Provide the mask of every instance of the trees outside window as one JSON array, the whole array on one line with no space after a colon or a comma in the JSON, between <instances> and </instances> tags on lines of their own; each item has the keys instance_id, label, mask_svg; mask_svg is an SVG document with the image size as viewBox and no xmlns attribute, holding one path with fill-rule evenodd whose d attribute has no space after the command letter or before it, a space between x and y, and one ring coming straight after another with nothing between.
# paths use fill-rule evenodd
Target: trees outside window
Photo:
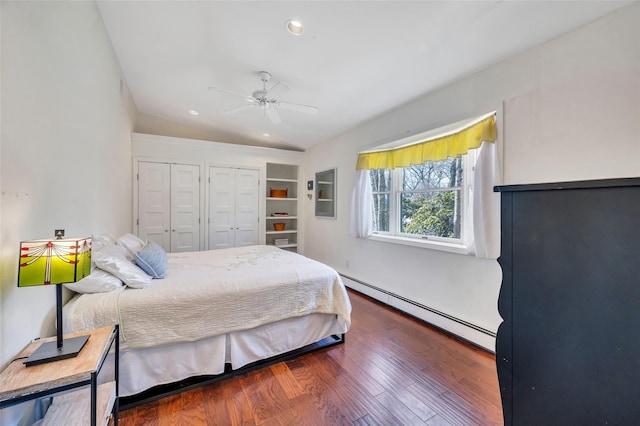
<instances>
[{"instance_id":1,"label":"trees outside window","mask_svg":"<svg viewBox=\"0 0 640 426\"><path fill-rule=\"evenodd\" d=\"M382 169L380 170L371 170L370 173L372 189L373 203L373 227L374 231L385 232L389 232L390 216L391 179L391 169Z\"/></svg>"},{"instance_id":2,"label":"trees outside window","mask_svg":"<svg viewBox=\"0 0 640 426\"><path fill-rule=\"evenodd\" d=\"M373 200L373 220L374 232L407 237L444 239L458 241L462 239L465 184L465 171L466 155L435 162L429 162L404 168L377 170L370 170L371 176Z\"/></svg>"}]
</instances>

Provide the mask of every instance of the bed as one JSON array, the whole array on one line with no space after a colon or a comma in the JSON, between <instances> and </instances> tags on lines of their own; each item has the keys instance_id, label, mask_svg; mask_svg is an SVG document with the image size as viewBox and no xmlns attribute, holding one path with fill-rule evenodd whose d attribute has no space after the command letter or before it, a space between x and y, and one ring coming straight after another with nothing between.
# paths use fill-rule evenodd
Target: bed
<instances>
[{"instance_id":1,"label":"bed","mask_svg":"<svg viewBox=\"0 0 640 426\"><path fill-rule=\"evenodd\" d=\"M108 248L95 249L92 257L96 262L100 272L112 273L127 284L108 291L78 294L65 304L63 312L65 333L88 329L116 323L120 324L120 396L132 396L161 385L199 376L215 376L319 342L332 336L343 336L350 326L351 305L345 288L337 272L328 266L300 255L271 246L261 245L208 251L166 254L166 268L161 279L149 279L144 286L110 264L112 255L104 255ZM109 358L104 369L107 376L111 375L113 359ZM119 259L120 269L136 262L129 257L125 266Z\"/></svg>"}]
</instances>

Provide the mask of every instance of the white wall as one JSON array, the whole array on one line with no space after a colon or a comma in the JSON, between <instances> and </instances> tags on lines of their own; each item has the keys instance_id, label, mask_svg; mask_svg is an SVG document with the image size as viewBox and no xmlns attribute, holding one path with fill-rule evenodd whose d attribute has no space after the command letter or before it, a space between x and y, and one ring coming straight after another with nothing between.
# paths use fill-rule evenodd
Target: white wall
<instances>
[{"instance_id":1,"label":"white wall","mask_svg":"<svg viewBox=\"0 0 640 426\"><path fill-rule=\"evenodd\" d=\"M17 288L18 248L21 240L53 236L54 228L64 228L67 236L83 236L108 232L113 234L131 229L131 149L130 134L136 110L125 86L121 95L121 70L94 2L22 2L2 1L1 6L1 64L1 110L2 132L0 143L2 202L1 206L0 271L0 364L5 365L31 338L54 335L55 290L46 287ZM3 410L0 414L0 424L14 423Z\"/></svg>"},{"instance_id":2,"label":"white wall","mask_svg":"<svg viewBox=\"0 0 640 426\"><path fill-rule=\"evenodd\" d=\"M213 141L238 144L247 145L246 140L229 135L223 132L213 132L195 127L184 124L175 122L147 114L139 113L136 117L134 130L136 133L158 135L181 138L208 141ZM192 121L204 121L198 117L194 117Z\"/></svg>"},{"instance_id":3,"label":"white wall","mask_svg":"<svg viewBox=\"0 0 640 426\"><path fill-rule=\"evenodd\" d=\"M338 212L336 220L315 219L311 203L305 205L306 254L333 266L342 273L471 323L495 331L501 320L497 312L497 300L502 274L497 262L430 250L348 237L348 212L357 152L375 144L395 139L503 106L504 122L498 123L503 139L504 183L509 184L640 176L640 9L640 3L635 3L581 28L425 96L308 151L305 156L305 179L312 179L315 172L338 166Z\"/></svg>"},{"instance_id":4,"label":"white wall","mask_svg":"<svg viewBox=\"0 0 640 426\"><path fill-rule=\"evenodd\" d=\"M2 125L2 89L3 85L2 80L4 66L3 65L3 59L1 54L3 43L3 39L2 35L3 31L2 19L3 15L3 9L0 4L0 233L2 228L2 189L1 185L2 181L1 177L2 175L2 152L1 148L2 142L2 136L4 132ZM1 280L0 282L0 333L3 328L2 309L1 311L3 296L3 286ZM0 366L4 364L2 356L3 352L3 340L0 336ZM2 276L2 264L0 261L0 280Z\"/></svg>"},{"instance_id":5,"label":"white wall","mask_svg":"<svg viewBox=\"0 0 640 426\"><path fill-rule=\"evenodd\" d=\"M241 145L176 137L164 136L153 134L133 133L132 138L132 157L137 158L162 158L166 159L198 161L215 165L223 165L253 167L264 167L267 162L272 162L297 164L302 162L303 152L270 148Z\"/></svg>"}]
</instances>

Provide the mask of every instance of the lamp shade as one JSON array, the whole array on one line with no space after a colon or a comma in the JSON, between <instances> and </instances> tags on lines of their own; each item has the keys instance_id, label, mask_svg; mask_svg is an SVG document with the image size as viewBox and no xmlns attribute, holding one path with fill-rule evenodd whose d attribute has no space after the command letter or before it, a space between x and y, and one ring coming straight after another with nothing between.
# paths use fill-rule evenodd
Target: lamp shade
<instances>
[{"instance_id":1,"label":"lamp shade","mask_svg":"<svg viewBox=\"0 0 640 426\"><path fill-rule=\"evenodd\" d=\"M22 242L20 246L20 260L18 276L18 287L68 283L76 282L89 275L91 271L91 238L74 238L68 239L34 240Z\"/></svg>"},{"instance_id":2,"label":"lamp shade","mask_svg":"<svg viewBox=\"0 0 640 426\"><path fill-rule=\"evenodd\" d=\"M91 271L91 238L71 238L67 239L33 240L21 242L20 249L20 258L18 276L18 287L24 287L46 285L54 285L56 289L56 310L57 338L56 342L44 342L23 362L27 367L44 363L61 360L77 356L89 339L89 335L63 339L62 320L62 290L59 284L76 282L89 275Z\"/></svg>"}]
</instances>

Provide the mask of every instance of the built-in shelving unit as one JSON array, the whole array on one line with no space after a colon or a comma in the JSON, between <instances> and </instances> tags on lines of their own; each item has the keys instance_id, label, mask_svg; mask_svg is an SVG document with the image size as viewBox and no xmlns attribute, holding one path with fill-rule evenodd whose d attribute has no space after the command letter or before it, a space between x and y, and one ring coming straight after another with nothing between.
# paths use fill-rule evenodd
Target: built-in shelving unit
<instances>
[{"instance_id":1,"label":"built-in shelving unit","mask_svg":"<svg viewBox=\"0 0 640 426\"><path fill-rule=\"evenodd\" d=\"M328 217L335 218L335 195L336 169L332 169L316 173L316 192L315 215L321 217Z\"/></svg>"},{"instance_id":2,"label":"built-in shelving unit","mask_svg":"<svg viewBox=\"0 0 640 426\"><path fill-rule=\"evenodd\" d=\"M265 232L265 242L269 245L275 245L281 248L297 251L298 243L298 165L268 163L266 170L266 209ZM283 195L282 191L286 191L286 196L271 196L276 194Z\"/></svg>"}]
</instances>

